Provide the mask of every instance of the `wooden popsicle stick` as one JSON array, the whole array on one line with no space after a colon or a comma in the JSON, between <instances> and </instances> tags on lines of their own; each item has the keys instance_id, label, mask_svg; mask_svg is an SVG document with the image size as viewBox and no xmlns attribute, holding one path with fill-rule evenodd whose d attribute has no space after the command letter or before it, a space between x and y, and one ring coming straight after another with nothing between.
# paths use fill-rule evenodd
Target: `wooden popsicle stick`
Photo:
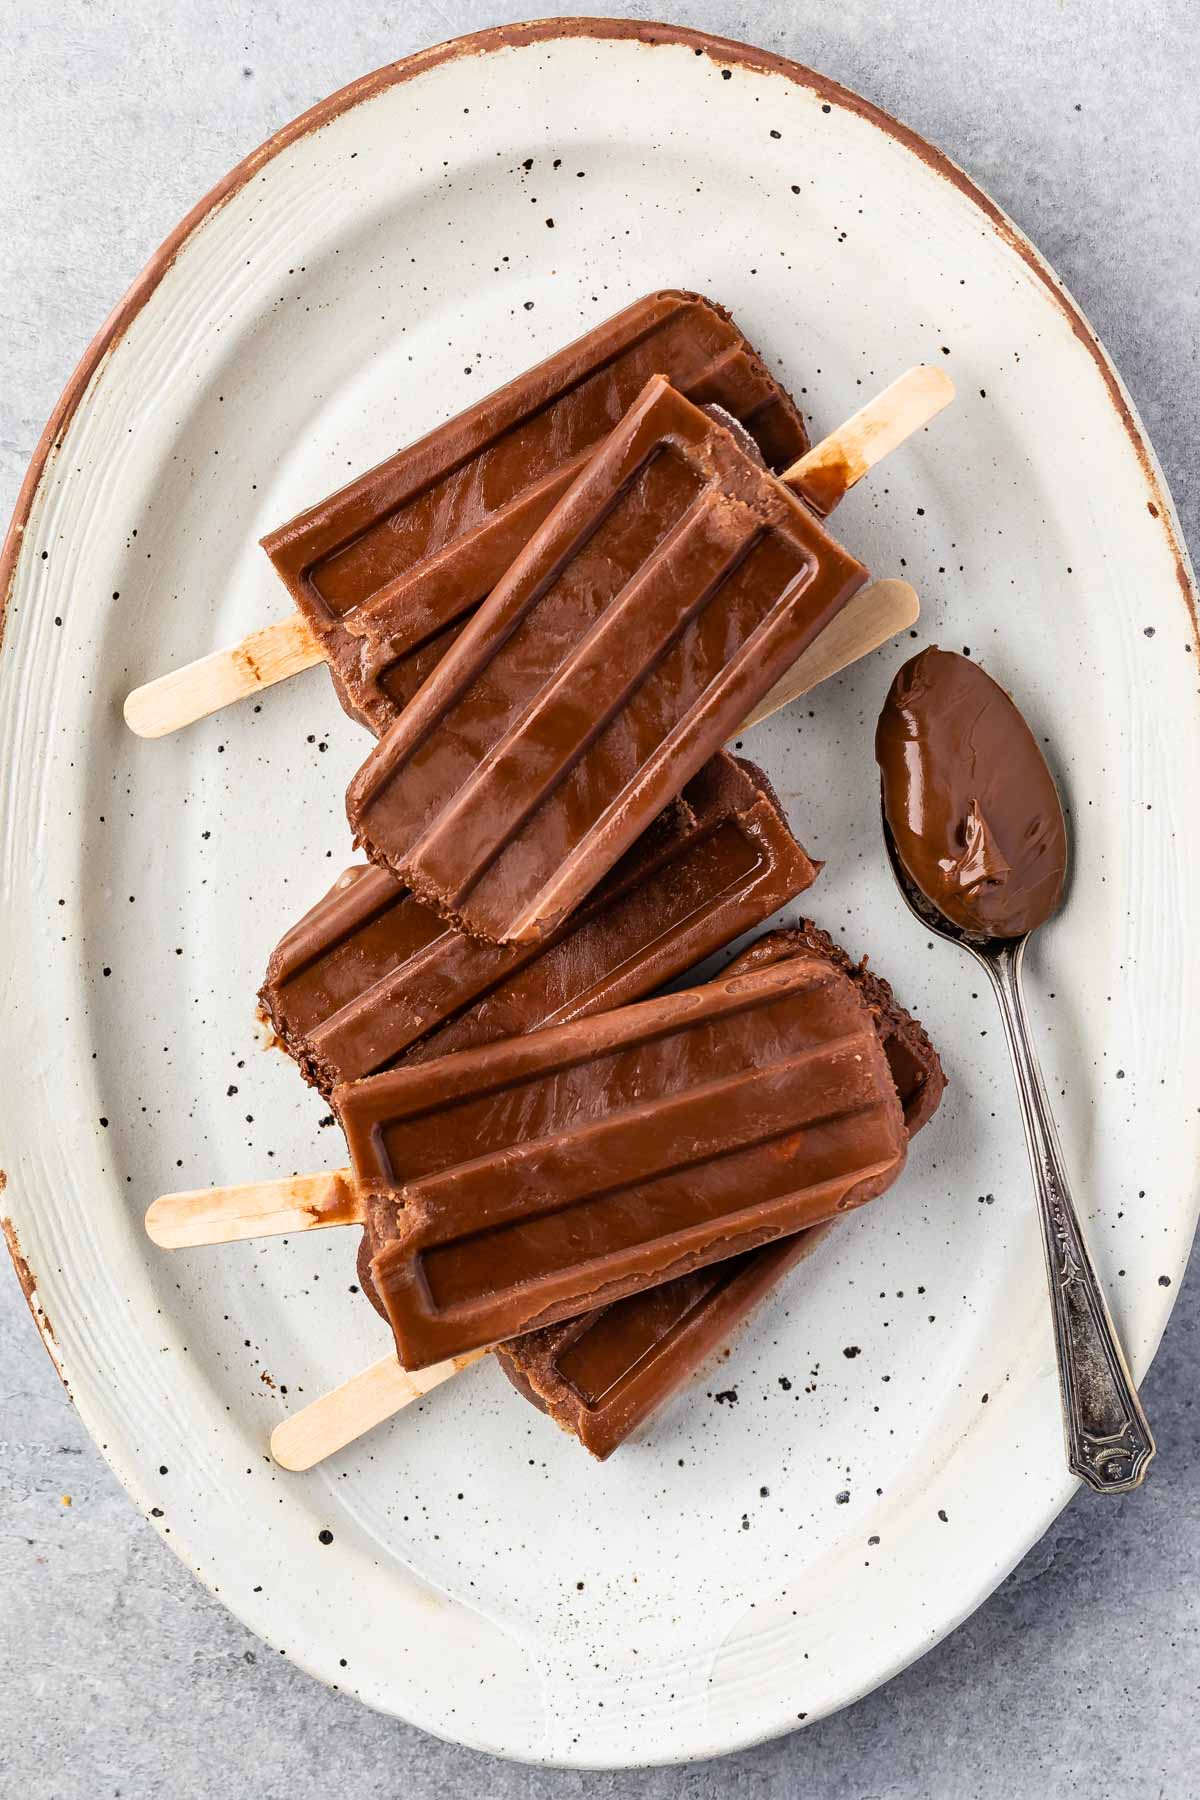
<instances>
[{"instance_id":1,"label":"wooden popsicle stick","mask_svg":"<svg viewBox=\"0 0 1200 1800\"><path fill-rule=\"evenodd\" d=\"M360 1222L364 1212L350 1169L234 1186L192 1190L164 1195L152 1203L145 1216L145 1229L154 1243L166 1249L188 1248Z\"/></svg>"},{"instance_id":2,"label":"wooden popsicle stick","mask_svg":"<svg viewBox=\"0 0 1200 1800\"><path fill-rule=\"evenodd\" d=\"M848 602L813 643L758 704L740 729L745 730L759 723L874 650L901 631L912 627L919 615L920 605L916 591L904 580L884 578L864 586Z\"/></svg>"},{"instance_id":3,"label":"wooden popsicle stick","mask_svg":"<svg viewBox=\"0 0 1200 1800\"><path fill-rule=\"evenodd\" d=\"M130 692L124 703L124 718L130 729L143 738L162 737L225 706L293 675L325 659L322 645L300 613L294 612L283 619L251 633L239 643L186 664Z\"/></svg>"},{"instance_id":4,"label":"wooden popsicle stick","mask_svg":"<svg viewBox=\"0 0 1200 1800\"><path fill-rule=\"evenodd\" d=\"M920 364L902 375L780 475L779 480L799 493L822 516L827 516L847 493L866 473L939 413L954 398L954 383L943 368Z\"/></svg>"},{"instance_id":5,"label":"wooden popsicle stick","mask_svg":"<svg viewBox=\"0 0 1200 1800\"><path fill-rule=\"evenodd\" d=\"M310 1469L487 1354L482 1348L413 1373L403 1370L394 1354L381 1360L284 1420L272 1433L269 1446L274 1460L287 1470L298 1472Z\"/></svg>"}]
</instances>

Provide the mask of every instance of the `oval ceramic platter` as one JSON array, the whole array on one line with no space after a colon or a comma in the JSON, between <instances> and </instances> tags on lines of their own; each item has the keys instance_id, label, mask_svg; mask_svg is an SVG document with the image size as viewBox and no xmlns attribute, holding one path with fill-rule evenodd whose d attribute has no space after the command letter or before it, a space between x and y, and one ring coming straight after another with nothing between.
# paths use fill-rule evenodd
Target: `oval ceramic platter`
<instances>
[{"instance_id":1,"label":"oval ceramic platter","mask_svg":"<svg viewBox=\"0 0 1200 1800\"><path fill-rule=\"evenodd\" d=\"M1074 821L1070 901L1031 957L1031 1004L1097 1261L1139 1375L1159 1342L1194 1231L1200 1122L1188 1076L1200 1057L1200 965L1186 951L1198 876L1173 828L1193 799L1200 747L1192 597L1168 497L1124 391L1068 295L996 208L938 154L862 101L799 66L669 27L561 21L463 40L370 76L279 134L185 220L96 341L48 428L17 513L0 681L4 913L2 1138L11 1244L40 1328L81 1414L133 1497L202 1580L263 1638L324 1680L443 1736L528 1761L612 1766L708 1756L793 1728L861 1695L932 1645L990 1592L1069 1498L1041 1256L1012 1086L993 1003L966 961L920 932L894 893L879 841L871 727L892 673L915 643L895 644L748 737L824 870L808 910L889 978L938 1042L953 1086L897 1189L843 1225L643 1436L601 1467L520 1400L486 1361L309 1476L287 1475L268 1460L268 1432L289 1411L387 1352L386 1331L355 1290L353 1231L166 1255L143 1237L142 1212L159 1191L337 1165L341 1138L286 1059L254 1049L252 1002L271 945L350 858L342 788L367 747L318 669L163 742L138 742L121 723L125 691L288 610L257 541L265 531L643 292L680 285L720 298L801 398L818 436L911 362L941 361L957 381L957 405L850 498L838 529L877 574L907 574L924 600L915 642L967 647L1017 693L1049 749Z\"/></svg>"}]
</instances>

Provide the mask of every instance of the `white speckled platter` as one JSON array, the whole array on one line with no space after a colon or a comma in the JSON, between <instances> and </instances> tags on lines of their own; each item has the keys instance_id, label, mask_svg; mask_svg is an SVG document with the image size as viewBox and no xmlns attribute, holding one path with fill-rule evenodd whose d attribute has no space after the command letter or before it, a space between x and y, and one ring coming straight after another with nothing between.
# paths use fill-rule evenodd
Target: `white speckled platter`
<instances>
[{"instance_id":1,"label":"white speckled platter","mask_svg":"<svg viewBox=\"0 0 1200 1800\"><path fill-rule=\"evenodd\" d=\"M528 1761L614 1766L709 1756L797 1726L857 1697L928 1648L983 1599L1069 1498L1036 1225L1001 1032L970 965L920 933L892 890L878 839L871 725L905 645L885 652L751 736L824 874L809 898L812 914L883 971L935 1036L954 1085L897 1190L841 1227L653 1429L601 1468L524 1404L486 1362L306 1478L273 1468L266 1438L282 1415L386 1351L385 1329L354 1291L353 1232L166 1256L142 1236L143 1208L160 1190L336 1164L343 1147L288 1062L253 1048L252 998L272 943L348 858L341 790L366 747L320 669L159 744L134 740L120 720L127 688L287 610L256 540L267 529L643 291L693 286L726 302L825 429L910 362L944 357L961 395L955 409L845 505L839 530L879 574L908 574L925 601L918 641L967 647L1016 692L1047 743L1072 814L1076 865L1069 903L1031 957L1031 1003L1097 1260L1137 1372L1144 1373L1167 1318L1197 1217L1200 966L1188 951L1200 877L1177 834L1200 767L1197 646L1170 503L1124 394L1068 296L996 210L940 157L862 102L792 64L676 30L590 21L489 33L370 76L264 146L185 221L84 358L38 452L8 545L9 598L0 666L0 1154L11 1243L45 1339L82 1414L131 1494L203 1581L270 1643L322 1678L442 1735Z\"/></svg>"}]
</instances>

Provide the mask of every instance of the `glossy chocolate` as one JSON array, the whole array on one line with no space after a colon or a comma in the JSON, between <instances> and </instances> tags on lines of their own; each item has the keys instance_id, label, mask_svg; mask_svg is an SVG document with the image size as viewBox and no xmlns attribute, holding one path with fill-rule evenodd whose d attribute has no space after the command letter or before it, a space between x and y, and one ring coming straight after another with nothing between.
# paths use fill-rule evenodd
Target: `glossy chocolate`
<instances>
[{"instance_id":1,"label":"glossy chocolate","mask_svg":"<svg viewBox=\"0 0 1200 1800\"><path fill-rule=\"evenodd\" d=\"M815 1224L883 1191L903 1168L906 1134L893 1080L869 1011L850 978L822 958L800 955L691 989L339 1088L334 1093L361 1192L393 1215L371 1270L406 1367L420 1367L576 1314Z\"/></svg>"},{"instance_id":2,"label":"glossy chocolate","mask_svg":"<svg viewBox=\"0 0 1200 1800\"><path fill-rule=\"evenodd\" d=\"M726 976L748 972L798 956L812 956L828 962L853 982L870 1015L887 1059L891 1075L901 1103L906 1131L910 1139L928 1123L938 1108L947 1082L938 1054L922 1025L898 1003L890 983L870 968L865 958L856 964L834 937L807 918L796 926L777 929L755 940L730 963Z\"/></svg>"},{"instance_id":3,"label":"glossy chocolate","mask_svg":"<svg viewBox=\"0 0 1200 1800\"><path fill-rule=\"evenodd\" d=\"M377 1073L402 1061L424 1060L620 1005L649 994L775 912L814 881L818 869L796 842L761 770L721 752L710 762L547 944L497 946L465 937L412 895L387 871L368 865L350 869L274 950L259 998L266 1018L309 1082L327 1095L335 1084Z\"/></svg>"},{"instance_id":4,"label":"glossy chocolate","mask_svg":"<svg viewBox=\"0 0 1200 1800\"><path fill-rule=\"evenodd\" d=\"M298 608L320 638L343 707L379 734L390 725L576 474L591 450L614 427L652 374L662 373L699 403L717 403L745 427L768 464L783 468L809 447L800 413L722 308L694 294L664 291L641 300L262 540Z\"/></svg>"},{"instance_id":5,"label":"glossy chocolate","mask_svg":"<svg viewBox=\"0 0 1200 1800\"><path fill-rule=\"evenodd\" d=\"M475 935L500 942L544 939L562 921L825 627L867 576L793 495L743 454L726 429L656 376L571 487L350 785L346 808L357 842L445 916Z\"/></svg>"},{"instance_id":6,"label":"glossy chocolate","mask_svg":"<svg viewBox=\"0 0 1200 1800\"><path fill-rule=\"evenodd\" d=\"M493 1354L516 1388L601 1460L610 1455L729 1340L769 1290L825 1237L827 1224L618 1301L608 1307L497 1346ZM813 955L829 961L853 979L871 1015L897 1087L910 1139L934 1115L946 1083L936 1051L920 1025L898 1005L889 985L862 965L853 964L845 951L809 920L797 927L768 934L729 965L727 976L799 955Z\"/></svg>"},{"instance_id":7,"label":"glossy chocolate","mask_svg":"<svg viewBox=\"0 0 1200 1800\"><path fill-rule=\"evenodd\" d=\"M970 658L935 648L923 651L903 666L892 684L876 732L876 757L880 767L884 817L905 870L918 890L951 922L974 934L1009 938L1023 935L1045 921L1061 902L1068 855L1066 825L1054 780L1034 736L1010 696Z\"/></svg>"}]
</instances>

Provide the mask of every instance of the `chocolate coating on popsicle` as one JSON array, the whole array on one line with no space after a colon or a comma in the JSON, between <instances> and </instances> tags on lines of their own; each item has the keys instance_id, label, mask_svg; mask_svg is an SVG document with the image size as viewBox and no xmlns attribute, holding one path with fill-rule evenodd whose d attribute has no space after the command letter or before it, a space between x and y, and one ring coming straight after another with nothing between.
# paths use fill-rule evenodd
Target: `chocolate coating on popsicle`
<instances>
[{"instance_id":1,"label":"chocolate coating on popsicle","mask_svg":"<svg viewBox=\"0 0 1200 1800\"><path fill-rule=\"evenodd\" d=\"M347 711L379 735L408 702L600 441L613 428L651 375L662 373L699 404L716 403L738 421L768 465L784 468L809 447L800 412L724 309L696 294L664 290L641 299L267 536L262 542L300 612L320 639L340 700Z\"/></svg>"},{"instance_id":2,"label":"chocolate coating on popsicle","mask_svg":"<svg viewBox=\"0 0 1200 1800\"><path fill-rule=\"evenodd\" d=\"M1010 696L970 658L931 647L904 664L892 684L877 726L875 751L881 774L883 814L902 864L917 889L951 922L974 934L1011 938L1023 935L1045 921L1060 903L1069 855L1065 819L1053 778L1032 732Z\"/></svg>"},{"instance_id":3,"label":"chocolate coating on popsicle","mask_svg":"<svg viewBox=\"0 0 1200 1800\"><path fill-rule=\"evenodd\" d=\"M394 1235L371 1264L405 1367L419 1367L598 1306L817 1223L882 1192L903 1168L906 1134L894 1083L869 1011L850 978L821 958L801 955L684 991L340 1088L333 1094L362 1194L392 1201Z\"/></svg>"},{"instance_id":4,"label":"chocolate coating on popsicle","mask_svg":"<svg viewBox=\"0 0 1200 1800\"><path fill-rule=\"evenodd\" d=\"M813 882L818 869L796 841L763 773L723 751L713 758L546 944L498 946L464 936L421 902L387 871L371 865L353 867L287 934L272 954L259 998L264 1015L307 1079L327 1096L336 1083L363 1078L404 1061L424 1060L643 998L769 916Z\"/></svg>"},{"instance_id":5,"label":"chocolate coating on popsicle","mask_svg":"<svg viewBox=\"0 0 1200 1800\"><path fill-rule=\"evenodd\" d=\"M729 432L656 375L551 512L458 640L349 784L346 810L357 842L447 918L474 935L500 942L538 940L552 932L820 633L866 578L866 571L827 534L799 499L742 453Z\"/></svg>"},{"instance_id":6,"label":"chocolate coating on popsicle","mask_svg":"<svg viewBox=\"0 0 1200 1800\"><path fill-rule=\"evenodd\" d=\"M899 1004L890 983L869 966L866 957L856 963L842 945L811 919L802 919L797 926L776 929L755 940L729 964L726 975L752 970L802 954L825 959L853 981L872 1018L886 1056L903 1111L905 1126L910 1139L928 1123L940 1104L947 1082L937 1051L920 1021Z\"/></svg>"},{"instance_id":7,"label":"chocolate coating on popsicle","mask_svg":"<svg viewBox=\"0 0 1200 1800\"><path fill-rule=\"evenodd\" d=\"M496 1346L494 1357L517 1390L602 1461L621 1445L729 1339L771 1289L824 1239L828 1224L614 1303L606 1308ZM796 927L767 934L731 963L728 973L760 967L803 953L826 958L852 978L869 1009L899 1092L909 1138L934 1116L946 1081L937 1053L920 1024L897 1003L888 983L851 958L830 936L808 920Z\"/></svg>"}]
</instances>

